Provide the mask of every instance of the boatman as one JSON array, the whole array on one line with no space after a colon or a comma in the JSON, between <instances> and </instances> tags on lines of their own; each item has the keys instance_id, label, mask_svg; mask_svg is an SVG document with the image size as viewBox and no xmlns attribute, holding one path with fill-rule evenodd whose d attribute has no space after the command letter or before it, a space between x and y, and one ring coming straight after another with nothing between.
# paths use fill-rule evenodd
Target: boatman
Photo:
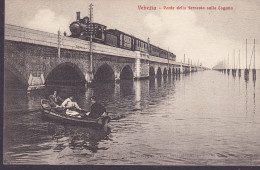
<instances>
[{"instance_id":1,"label":"boatman","mask_svg":"<svg viewBox=\"0 0 260 170\"><path fill-rule=\"evenodd\" d=\"M59 97L57 91L54 91L54 94L49 96L50 105L53 107L57 107L55 108L59 107L59 105L64 101L60 96Z\"/></svg>"},{"instance_id":2,"label":"boatman","mask_svg":"<svg viewBox=\"0 0 260 170\"><path fill-rule=\"evenodd\" d=\"M86 115L92 118L98 118L98 117L107 115L105 107L100 104L101 103L96 102L96 98L95 97L91 97L90 99L92 104L90 110L90 112L86 113Z\"/></svg>"},{"instance_id":3,"label":"boatman","mask_svg":"<svg viewBox=\"0 0 260 170\"><path fill-rule=\"evenodd\" d=\"M77 102L74 101L74 97L72 96L71 96L65 100L61 105L62 108L66 109L66 114L70 116L74 116L81 117L79 112L77 112L83 110L78 106Z\"/></svg>"}]
</instances>

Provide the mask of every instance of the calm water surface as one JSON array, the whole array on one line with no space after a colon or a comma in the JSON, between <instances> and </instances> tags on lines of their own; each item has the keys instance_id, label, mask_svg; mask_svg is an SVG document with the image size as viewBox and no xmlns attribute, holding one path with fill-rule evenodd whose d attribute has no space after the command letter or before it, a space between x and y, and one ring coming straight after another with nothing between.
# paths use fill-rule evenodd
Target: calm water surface
<instances>
[{"instance_id":1,"label":"calm water surface","mask_svg":"<svg viewBox=\"0 0 260 170\"><path fill-rule=\"evenodd\" d=\"M93 88L59 88L61 97L67 97L72 93L82 108L89 109L89 96L97 96L99 102L103 104L112 114L113 119L109 128L80 127L60 124L43 119L40 111L22 112L18 110L34 110L39 108L40 98L48 96L54 88L48 88L44 91L32 92L28 94L24 91L18 90L5 91L5 99L4 128L4 143L3 152L4 164L72 164L141 165L260 165L260 109L259 105L260 99L260 72L258 69L256 82L252 81L252 74L248 82L244 81L243 73L241 78L214 71L206 71L166 78L135 81L122 81L122 83L97 85Z\"/></svg>"}]
</instances>

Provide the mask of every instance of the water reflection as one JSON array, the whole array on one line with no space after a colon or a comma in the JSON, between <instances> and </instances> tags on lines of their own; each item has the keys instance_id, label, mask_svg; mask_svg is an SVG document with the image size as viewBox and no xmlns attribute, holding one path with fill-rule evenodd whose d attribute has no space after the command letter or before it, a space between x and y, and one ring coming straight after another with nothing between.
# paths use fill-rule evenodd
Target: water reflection
<instances>
[{"instance_id":1,"label":"water reflection","mask_svg":"<svg viewBox=\"0 0 260 170\"><path fill-rule=\"evenodd\" d=\"M155 77L149 77L149 91L154 90L155 86Z\"/></svg>"},{"instance_id":2,"label":"water reflection","mask_svg":"<svg viewBox=\"0 0 260 170\"><path fill-rule=\"evenodd\" d=\"M5 163L24 164L151 164L168 164L172 165L187 164L218 164L219 160L223 163L239 164L241 160L245 160L245 165L249 165L254 155L258 161L259 139L259 116L255 113L259 113L259 108L256 104L258 100L259 89L258 82L240 80L240 76L234 77L209 71L189 74L177 74L166 77L151 78L137 81L125 80L118 83L96 84L92 88L78 89L51 87L41 92L21 93L8 94L8 108L12 108L18 105L28 109L39 106L40 98L46 98L52 93L54 89L58 89L61 97L65 98L73 94L82 108L89 109L90 105L89 100L90 96L96 96L99 102L105 106L112 115L111 129L101 129L90 127L85 128L60 124L47 120L42 119L39 112L34 112L23 114L5 114L4 127L4 153ZM251 120L247 117L254 112L254 114ZM242 159L245 151L248 156ZM192 153L197 156L188 156Z\"/></svg>"},{"instance_id":3,"label":"water reflection","mask_svg":"<svg viewBox=\"0 0 260 170\"><path fill-rule=\"evenodd\" d=\"M162 83L162 77L160 75L158 78L157 76L157 80L156 78L158 88L161 87Z\"/></svg>"},{"instance_id":4,"label":"water reflection","mask_svg":"<svg viewBox=\"0 0 260 170\"><path fill-rule=\"evenodd\" d=\"M138 79L136 82L135 80L135 99L136 103L140 103L141 99L141 83Z\"/></svg>"},{"instance_id":5,"label":"water reflection","mask_svg":"<svg viewBox=\"0 0 260 170\"><path fill-rule=\"evenodd\" d=\"M245 111L246 117L247 117L249 113L255 113L256 111L256 103L255 105L256 97L256 93L257 87L256 89L257 80L253 80L252 78L252 82L248 77L250 76L246 75L245 75L247 72L245 69L243 73L242 71L242 74L244 74L244 81L243 80L241 84L241 71L242 70L238 70L238 76L237 76L234 74L232 74L233 82L233 89L235 95L236 91L236 88L238 88L238 93L240 97L241 92L242 93L245 99L244 101ZM236 84L236 81L238 81L238 84ZM228 78L227 77L229 83L229 76ZM251 97L252 94L252 99ZM251 107L252 106L254 107Z\"/></svg>"},{"instance_id":6,"label":"water reflection","mask_svg":"<svg viewBox=\"0 0 260 170\"><path fill-rule=\"evenodd\" d=\"M113 82L109 83L95 83L93 86L93 95L98 97L99 96L101 97L99 98L106 97L110 97L114 95L115 91L115 83Z\"/></svg>"},{"instance_id":7,"label":"water reflection","mask_svg":"<svg viewBox=\"0 0 260 170\"><path fill-rule=\"evenodd\" d=\"M108 148L100 148L98 145L100 141L109 140L109 135L111 131L110 128L109 128L105 130L102 128L98 128L90 127L82 128L70 126L64 126L52 123L48 123L48 131L49 135L51 135L53 140L55 141L53 148L54 152L60 152L66 148L68 147L69 148L73 150L83 150L85 149L90 151L95 154L98 150L105 150Z\"/></svg>"},{"instance_id":8,"label":"water reflection","mask_svg":"<svg viewBox=\"0 0 260 170\"><path fill-rule=\"evenodd\" d=\"M256 79L254 79L253 82L254 91L253 94L254 108L253 110L255 115L256 109L256 104L255 100L256 96L255 97L256 85Z\"/></svg>"},{"instance_id":9,"label":"water reflection","mask_svg":"<svg viewBox=\"0 0 260 170\"><path fill-rule=\"evenodd\" d=\"M133 94L133 88L134 84L133 80L121 80L120 83L120 93L121 97L123 97L128 96Z\"/></svg>"}]
</instances>

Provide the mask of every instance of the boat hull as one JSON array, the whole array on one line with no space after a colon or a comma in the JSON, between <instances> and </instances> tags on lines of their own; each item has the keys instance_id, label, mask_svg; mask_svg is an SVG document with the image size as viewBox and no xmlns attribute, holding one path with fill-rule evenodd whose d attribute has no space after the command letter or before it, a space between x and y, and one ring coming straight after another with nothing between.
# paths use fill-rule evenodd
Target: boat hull
<instances>
[{"instance_id":1,"label":"boat hull","mask_svg":"<svg viewBox=\"0 0 260 170\"><path fill-rule=\"evenodd\" d=\"M47 119L50 120L57 122L59 122L65 124L69 124L79 126L104 126L109 123L111 118L108 116L103 116L96 119L88 118L80 118L69 116L64 113L59 113L54 110L55 109L44 107L44 106L43 102L47 102L45 99L44 101L41 101L42 111L42 116Z\"/></svg>"}]
</instances>

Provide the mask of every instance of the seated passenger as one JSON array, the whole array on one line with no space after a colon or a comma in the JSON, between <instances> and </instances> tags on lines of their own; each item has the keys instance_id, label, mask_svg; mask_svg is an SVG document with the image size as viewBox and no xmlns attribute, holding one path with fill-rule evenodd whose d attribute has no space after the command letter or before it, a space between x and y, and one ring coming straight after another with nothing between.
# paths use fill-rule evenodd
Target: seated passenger
<instances>
[{"instance_id":1,"label":"seated passenger","mask_svg":"<svg viewBox=\"0 0 260 170\"><path fill-rule=\"evenodd\" d=\"M49 99L51 107L57 107L55 108L59 107L59 105L64 101L60 96L59 97L57 91L54 91L54 94L49 96Z\"/></svg>"},{"instance_id":2,"label":"seated passenger","mask_svg":"<svg viewBox=\"0 0 260 170\"><path fill-rule=\"evenodd\" d=\"M78 105L76 101L75 103L73 96L72 96L68 98L61 104L61 105L62 108L66 109L66 114L70 116L75 116L80 117L80 113L77 111L81 111L82 110Z\"/></svg>"},{"instance_id":3,"label":"seated passenger","mask_svg":"<svg viewBox=\"0 0 260 170\"><path fill-rule=\"evenodd\" d=\"M86 113L86 115L92 118L97 118L101 116L107 115L105 107L101 105L102 104L96 102L96 98L94 97L92 97L90 98L92 105L90 109L90 112Z\"/></svg>"}]
</instances>

